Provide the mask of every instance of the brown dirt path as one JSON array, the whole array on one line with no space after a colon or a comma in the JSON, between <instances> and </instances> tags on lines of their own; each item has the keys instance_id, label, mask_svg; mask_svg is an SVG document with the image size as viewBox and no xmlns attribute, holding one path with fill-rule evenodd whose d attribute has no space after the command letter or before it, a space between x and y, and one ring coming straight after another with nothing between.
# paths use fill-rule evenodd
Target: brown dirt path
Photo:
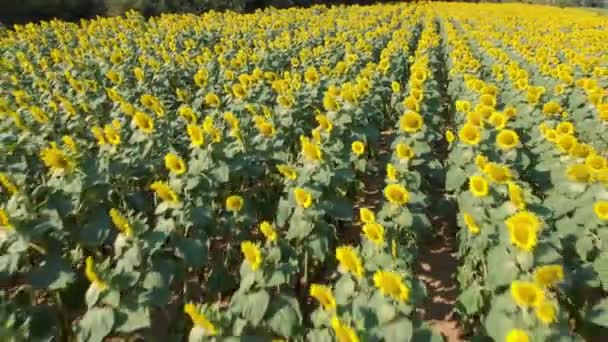
<instances>
[{"instance_id":1,"label":"brown dirt path","mask_svg":"<svg viewBox=\"0 0 608 342\"><path fill-rule=\"evenodd\" d=\"M457 296L459 291L455 277L458 265L457 254L457 243L454 228L444 217L432 217L436 233L420 243L417 266L415 271L419 279L425 283L428 292L427 302L422 313L422 319L428 322L436 332L442 335L447 342L463 341L463 333L454 311Z\"/></svg>"}]
</instances>

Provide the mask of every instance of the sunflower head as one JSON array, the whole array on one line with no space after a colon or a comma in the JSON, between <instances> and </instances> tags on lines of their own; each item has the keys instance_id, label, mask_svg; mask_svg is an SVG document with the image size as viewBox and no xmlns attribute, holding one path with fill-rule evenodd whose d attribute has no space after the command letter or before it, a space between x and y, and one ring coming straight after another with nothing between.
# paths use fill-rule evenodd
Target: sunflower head
<instances>
[{"instance_id":1,"label":"sunflower head","mask_svg":"<svg viewBox=\"0 0 608 342\"><path fill-rule=\"evenodd\" d=\"M505 223L509 232L512 244L524 251L531 252L537 242L537 235L542 223L535 214L527 211L521 211L506 219Z\"/></svg>"},{"instance_id":2,"label":"sunflower head","mask_svg":"<svg viewBox=\"0 0 608 342\"><path fill-rule=\"evenodd\" d=\"M535 283L543 287L549 287L554 285L564 280L564 273L562 265L544 265L536 268L534 272L534 279Z\"/></svg>"},{"instance_id":3,"label":"sunflower head","mask_svg":"<svg viewBox=\"0 0 608 342\"><path fill-rule=\"evenodd\" d=\"M585 164L572 164L567 168L566 173L567 177L570 181L583 183L587 183L593 181L593 174L591 168Z\"/></svg>"},{"instance_id":4,"label":"sunflower head","mask_svg":"<svg viewBox=\"0 0 608 342\"><path fill-rule=\"evenodd\" d=\"M339 264L343 271L351 273L360 280L363 276L364 270L362 264L362 262L356 251L350 246L341 246L336 249L336 259L338 260Z\"/></svg>"},{"instance_id":5,"label":"sunflower head","mask_svg":"<svg viewBox=\"0 0 608 342\"><path fill-rule=\"evenodd\" d=\"M481 139L481 132L479 128L473 124L467 123L460 129L459 134L459 140L469 145L478 145Z\"/></svg>"},{"instance_id":6,"label":"sunflower head","mask_svg":"<svg viewBox=\"0 0 608 342\"><path fill-rule=\"evenodd\" d=\"M398 157L402 160L408 160L412 158L415 154L413 149L409 146L403 143L399 143L396 147L396 152Z\"/></svg>"},{"instance_id":7,"label":"sunflower head","mask_svg":"<svg viewBox=\"0 0 608 342\"><path fill-rule=\"evenodd\" d=\"M168 153L165 157L165 167L172 173L176 175L181 175L185 173L187 169L186 165L182 158L172 153Z\"/></svg>"},{"instance_id":8,"label":"sunflower head","mask_svg":"<svg viewBox=\"0 0 608 342\"><path fill-rule=\"evenodd\" d=\"M537 307L541 305L545 299L544 290L536 284L531 282L521 281L513 281L510 288L512 297L516 304L519 306L527 308L528 307Z\"/></svg>"},{"instance_id":9,"label":"sunflower head","mask_svg":"<svg viewBox=\"0 0 608 342\"><path fill-rule=\"evenodd\" d=\"M277 169L282 175L288 179L293 180L297 179L297 173L295 169L286 164L279 164L278 166L277 164Z\"/></svg>"},{"instance_id":10,"label":"sunflower head","mask_svg":"<svg viewBox=\"0 0 608 342\"><path fill-rule=\"evenodd\" d=\"M479 226L472 215L464 211L463 215L463 219L468 230L473 234L477 234L481 231Z\"/></svg>"},{"instance_id":11,"label":"sunflower head","mask_svg":"<svg viewBox=\"0 0 608 342\"><path fill-rule=\"evenodd\" d=\"M385 187L384 192L385 197L390 203L400 205L405 205L409 200L409 193L404 187L399 184L390 184Z\"/></svg>"},{"instance_id":12,"label":"sunflower head","mask_svg":"<svg viewBox=\"0 0 608 342\"><path fill-rule=\"evenodd\" d=\"M312 283L309 289L310 296L318 300L321 305L325 311L332 311L336 309L336 301L334 296L333 296L331 288L320 284L316 284Z\"/></svg>"},{"instance_id":13,"label":"sunflower head","mask_svg":"<svg viewBox=\"0 0 608 342\"><path fill-rule=\"evenodd\" d=\"M402 115L400 122L400 127L402 131L409 133L414 133L420 130L423 124L423 120L422 116L418 113L413 111L409 111Z\"/></svg>"},{"instance_id":14,"label":"sunflower head","mask_svg":"<svg viewBox=\"0 0 608 342\"><path fill-rule=\"evenodd\" d=\"M514 131L509 129L502 129L498 134L496 138L496 143L498 147L504 151L510 150L517 146L519 142L519 138L518 134Z\"/></svg>"},{"instance_id":15,"label":"sunflower head","mask_svg":"<svg viewBox=\"0 0 608 342\"><path fill-rule=\"evenodd\" d=\"M469 189L474 196L477 197L484 197L488 195L489 191L489 186L487 180L482 176L474 175L469 178Z\"/></svg>"},{"instance_id":16,"label":"sunflower head","mask_svg":"<svg viewBox=\"0 0 608 342\"><path fill-rule=\"evenodd\" d=\"M608 221L608 201L604 200L600 200L595 203L593 208L596 215L600 220L604 221Z\"/></svg>"},{"instance_id":17,"label":"sunflower head","mask_svg":"<svg viewBox=\"0 0 608 342\"><path fill-rule=\"evenodd\" d=\"M366 223L374 223L375 221L375 215L373 211L367 208L360 208L359 213L360 218L361 222Z\"/></svg>"},{"instance_id":18,"label":"sunflower head","mask_svg":"<svg viewBox=\"0 0 608 342\"><path fill-rule=\"evenodd\" d=\"M303 208L309 208L312 204L312 197L311 193L306 190L302 188L299 187L294 189L294 195L297 205Z\"/></svg>"},{"instance_id":19,"label":"sunflower head","mask_svg":"<svg viewBox=\"0 0 608 342\"><path fill-rule=\"evenodd\" d=\"M511 330L510 330L505 339L505 342L529 342L530 340L528 334L524 331L520 329L513 329Z\"/></svg>"},{"instance_id":20,"label":"sunflower head","mask_svg":"<svg viewBox=\"0 0 608 342\"><path fill-rule=\"evenodd\" d=\"M388 271L382 271L378 270L373 276L374 284L380 291L382 295L391 297L396 300L401 301L408 301L409 297L410 290L404 283L400 275L394 272Z\"/></svg>"},{"instance_id":21,"label":"sunflower head","mask_svg":"<svg viewBox=\"0 0 608 342\"><path fill-rule=\"evenodd\" d=\"M366 238L373 243L378 246L382 246L384 243L384 228L381 224L373 222L374 223L366 223L363 227L363 232Z\"/></svg>"},{"instance_id":22,"label":"sunflower head","mask_svg":"<svg viewBox=\"0 0 608 342\"><path fill-rule=\"evenodd\" d=\"M351 146L351 149L354 154L358 156L362 155L365 151L365 145L363 142L359 141L354 141Z\"/></svg>"},{"instance_id":23,"label":"sunflower head","mask_svg":"<svg viewBox=\"0 0 608 342\"><path fill-rule=\"evenodd\" d=\"M251 241L245 241L241 243L241 251L247 263L251 268L254 272L260 268L262 262L262 258L260 248Z\"/></svg>"},{"instance_id":24,"label":"sunflower head","mask_svg":"<svg viewBox=\"0 0 608 342\"><path fill-rule=\"evenodd\" d=\"M225 202L225 206L226 210L236 213L240 211L243 208L244 204L244 199L239 195L232 195L227 198Z\"/></svg>"}]
</instances>

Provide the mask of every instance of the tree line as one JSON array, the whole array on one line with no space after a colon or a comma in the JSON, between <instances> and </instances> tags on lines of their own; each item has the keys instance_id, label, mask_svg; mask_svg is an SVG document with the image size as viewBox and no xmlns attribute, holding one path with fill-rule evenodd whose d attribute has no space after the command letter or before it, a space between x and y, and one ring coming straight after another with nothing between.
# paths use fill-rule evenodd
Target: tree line
<instances>
[{"instance_id":1,"label":"tree line","mask_svg":"<svg viewBox=\"0 0 608 342\"><path fill-rule=\"evenodd\" d=\"M131 9L136 10L147 16L168 12L201 12L209 10L232 10L246 12L270 6L281 8L293 6L308 6L316 4L368 4L387 1L361 0L0 0L0 21L6 25L57 18L72 21L76 21L82 18L91 18L97 16L108 16L119 15Z\"/></svg>"}]
</instances>

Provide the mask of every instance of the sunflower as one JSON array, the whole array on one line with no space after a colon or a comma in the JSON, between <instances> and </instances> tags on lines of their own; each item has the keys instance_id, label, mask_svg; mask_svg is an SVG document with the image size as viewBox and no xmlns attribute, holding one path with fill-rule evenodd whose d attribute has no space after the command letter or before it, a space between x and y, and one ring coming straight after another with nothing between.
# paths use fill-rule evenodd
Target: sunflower
<instances>
[{"instance_id":1,"label":"sunflower","mask_svg":"<svg viewBox=\"0 0 608 342\"><path fill-rule=\"evenodd\" d=\"M496 106L496 99L494 95L488 94L482 94L480 97L480 103L484 105L485 106L493 108Z\"/></svg>"},{"instance_id":2,"label":"sunflower","mask_svg":"<svg viewBox=\"0 0 608 342\"><path fill-rule=\"evenodd\" d=\"M306 137L301 135L300 139L301 143L301 147L302 153L307 160L312 161L318 161L322 160L322 152L319 146L316 144L312 142Z\"/></svg>"},{"instance_id":3,"label":"sunflower","mask_svg":"<svg viewBox=\"0 0 608 342\"><path fill-rule=\"evenodd\" d=\"M142 112L136 111L133 117L133 121L136 127L142 132L146 134L149 134L154 132L154 122L151 117L146 114Z\"/></svg>"},{"instance_id":4,"label":"sunflower","mask_svg":"<svg viewBox=\"0 0 608 342\"><path fill-rule=\"evenodd\" d=\"M574 134L574 125L570 122L564 121L566 122L561 122L557 125L555 129L556 129L557 133L561 134L565 134L569 135Z\"/></svg>"},{"instance_id":5,"label":"sunflower","mask_svg":"<svg viewBox=\"0 0 608 342\"><path fill-rule=\"evenodd\" d=\"M366 223L363 227L363 231L366 238L373 243L378 246L382 246L384 243L384 228L381 224L373 222L375 223Z\"/></svg>"},{"instance_id":6,"label":"sunflower","mask_svg":"<svg viewBox=\"0 0 608 342\"><path fill-rule=\"evenodd\" d=\"M5 173L0 172L0 184L4 190L5 189L9 194L14 194L18 192L18 188L17 187L9 178Z\"/></svg>"},{"instance_id":7,"label":"sunflower","mask_svg":"<svg viewBox=\"0 0 608 342\"><path fill-rule=\"evenodd\" d=\"M513 299L517 305L525 308L532 307L537 307L541 305L544 301L545 297L543 289L534 283L530 282L522 281L513 281L511 284L510 291Z\"/></svg>"},{"instance_id":8,"label":"sunflower","mask_svg":"<svg viewBox=\"0 0 608 342\"><path fill-rule=\"evenodd\" d=\"M507 182L511 177L511 173L510 169L506 166L491 162L486 164L485 168L483 170L485 174L489 177L491 181L501 184Z\"/></svg>"},{"instance_id":9,"label":"sunflower","mask_svg":"<svg viewBox=\"0 0 608 342\"><path fill-rule=\"evenodd\" d=\"M129 237L133 235L133 230L127 219L117 210L117 209L113 208L109 211L109 214L114 225L120 232Z\"/></svg>"},{"instance_id":10,"label":"sunflower","mask_svg":"<svg viewBox=\"0 0 608 342\"><path fill-rule=\"evenodd\" d=\"M506 219L505 223L510 234L510 239L513 244L520 249L529 252L533 249L537 242L537 233L541 226L541 222L535 214L527 211L521 211Z\"/></svg>"},{"instance_id":11,"label":"sunflower","mask_svg":"<svg viewBox=\"0 0 608 342\"><path fill-rule=\"evenodd\" d=\"M481 154L477 154L475 158L475 163L477 167L480 171L484 171L488 163L488 158Z\"/></svg>"},{"instance_id":12,"label":"sunflower","mask_svg":"<svg viewBox=\"0 0 608 342\"><path fill-rule=\"evenodd\" d=\"M446 129L445 135L446 141L450 144L455 140L455 136L453 132L453 131L448 129L447 131Z\"/></svg>"},{"instance_id":13,"label":"sunflower","mask_svg":"<svg viewBox=\"0 0 608 342\"><path fill-rule=\"evenodd\" d=\"M336 336L336 340L339 342L359 342L359 339L355 332L352 328L340 321L338 317L334 316L331 320L331 326Z\"/></svg>"},{"instance_id":14,"label":"sunflower","mask_svg":"<svg viewBox=\"0 0 608 342\"><path fill-rule=\"evenodd\" d=\"M304 208L309 208L312 204L312 197L311 193L304 189L299 187L298 187L294 189L294 195L297 205Z\"/></svg>"},{"instance_id":15,"label":"sunflower","mask_svg":"<svg viewBox=\"0 0 608 342\"><path fill-rule=\"evenodd\" d=\"M478 145L481 139L481 132L478 127L475 126L469 123L467 123L460 129L459 134L459 139L465 143L471 145Z\"/></svg>"},{"instance_id":16,"label":"sunflower","mask_svg":"<svg viewBox=\"0 0 608 342\"><path fill-rule=\"evenodd\" d=\"M392 182L396 182L397 180L397 171L395 167L392 163L387 163L386 170L387 179Z\"/></svg>"},{"instance_id":17,"label":"sunflower","mask_svg":"<svg viewBox=\"0 0 608 342\"><path fill-rule=\"evenodd\" d=\"M251 268L254 271L258 270L262 262L262 258L260 249L257 245L250 241L245 241L241 243L241 251L247 263Z\"/></svg>"},{"instance_id":18,"label":"sunflower","mask_svg":"<svg viewBox=\"0 0 608 342\"><path fill-rule=\"evenodd\" d=\"M509 181L508 183L507 181L509 197L510 202L514 205L519 209L522 210L526 208L526 204L524 199L523 190L520 186L515 183L516 182Z\"/></svg>"},{"instance_id":19,"label":"sunflower","mask_svg":"<svg viewBox=\"0 0 608 342\"><path fill-rule=\"evenodd\" d=\"M469 189L474 196L477 197L484 197L488 195L489 191L489 186L487 180L482 176L474 175L469 178Z\"/></svg>"},{"instance_id":20,"label":"sunflower","mask_svg":"<svg viewBox=\"0 0 608 342\"><path fill-rule=\"evenodd\" d=\"M184 311L190 318L194 324L196 326L203 329L204 335L213 336L218 333L217 329L214 324L210 322L207 318L196 309L195 305L191 303L184 304Z\"/></svg>"},{"instance_id":21,"label":"sunflower","mask_svg":"<svg viewBox=\"0 0 608 342\"><path fill-rule=\"evenodd\" d=\"M579 158L586 158L591 155L595 154L594 148L590 145L585 143L575 142L568 152L569 155L572 156Z\"/></svg>"},{"instance_id":22,"label":"sunflower","mask_svg":"<svg viewBox=\"0 0 608 342\"><path fill-rule=\"evenodd\" d=\"M102 280L100 276L96 272L93 258L90 256L88 256L85 261L85 276L90 283L98 288L98 289L103 290L108 288L108 286L106 282Z\"/></svg>"},{"instance_id":23,"label":"sunflower","mask_svg":"<svg viewBox=\"0 0 608 342\"><path fill-rule=\"evenodd\" d=\"M74 162L68 157L64 151L58 148L55 143L51 143L49 147L45 147L40 153L40 158L46 166L50 169L51 173L56 174L69 174L73 170L74 166Z\"/></svg>"},{"instance_id":24,"label":"sunflower","mask_svg":"<svg viewBox=\"0 0 608 342\"><path fill-rule=\"evenodd\" d=\"M547 115L554 115L558 114L562 112L562 108L559 103L558 103L554 101L549 101L543 105L543 113Z\"/></svg>"},{"instance_id":25,"label":"sunflower","mask_svg":"<svg viewBox=\"0 0 608 342\"><path fill-rule=\"evenodd\" d=\"M180 175L184 174L187 170L186 164L185 163L182 158L173 153L170 153L166 154L164 159L165 163L165 167L172 173L176 175Z\"/></svg>"},{"instance_id":26,"label":"sunflower","mask_svg":"<svg viewBox=\"0 0 608 342\"><path fill-rule=\"evenodd\" d=\"M534 272L534 282L543 287L549 287L554 285L564 280L564 273L562 265L546 265L537 267Z\"/></svg>"},{"instance_id":27,"label":"sunflower","mask_svg":"<svg viewBox=\"0 0 608 342\"><path fill-rule=\"evenodd\" d=\"M395 93L399 93L401 90L401 86L398 82L394 81L391 84L391 88L394 94Z\"/></svg>"},{"instance_id":28,"label":"sunflower","mask_svg":"<svg viewBox=\"0 0 608 342\"><path fill-rule=\"evenodd\" d=\"M529 342L529 338L528 334L524 331L520 329L513 329L511 330L510 330L505 339L505 342Z\"/></svg>"},{"instance_id":29,"label":"sunflower","mask_svg":"<svg viewBox=\"0 0 608 342\"><path fill-rule=\"evenodd\" d=\"M203 145L204 143L204 137L203 130L197 125L193 124L189 124L186 129L191 143L191 147L199 147Z\"/></svg>"},{"instance_id":30,"label":"sunflower","mask_svg":"<svg viewBox=\"0 0 608 342\"><path fill-rule=\"evenodd\" d=\"M363 277L364 268L363 270L362 262L356 251L350 246L341 246L336 248L336 258L338 261L340 266L345 272L349 272L359 279Z\"/></svg>"},{"instance_id":31,"label":"sunflower","mask_svg":"<svg viewBox=\"0 0 608 342\"><path fill-rule=\"evenodd\" d=\"M263 221L260 225L260 230L265 237L267 242L273 242L277 240L277 233L271 223L267 221Z\"/></svg>"},{"instance_id":32,"label":"sunflower","mask_svg":"<svg viewBox=\"0 0 608 342\"><path fill-rule=\"evenodd\" d=\"M577 140L574 136L570 135L558 135L556 140L557 146L560 151L564 153L569 153L572 148L577 144Z\"/></svg>"},{"instance_id":33,"label":"sunflower","mask_svg":"<svg viewBox=\"0 0 608 342\"><path fill-rule=\"evenodd\" d=\"M98 146L103 146L107 144L106 138L105 137L104 132L102 128L96 125L92 127L91 128L91 132L97 141Z\"/></svg>"},{"instance_id":34,"label":"sunflower","mask_svg":"<svg viewBox=\"0 0 608 342\"><path fill-rule=\"evenodd\" d=\"M330 120L326 115L322 114L317 114L319 115L316 115L315 119L319 125L318 127L320 127L322 131L329 133L331 133L332 129L333 129L333 125Z\"/></svg>"},{"instance_id":35,"label":"sunflower","mask_svg":"<svg viewBox=\"0 0 608 342\"><path fill-rule=\"evenodd\" d=\"M480 232L480 228L478 224L476 222L473 216L466 212L464 212L463 215L463 219L469 231L473 234L477 234Z\"/></svg>"},{"instance_id":36,"label":"sunflower","mask_svg":"<svg viewBox=\"0 0 608 342\"><path fill-rule=\"evenodd\" d=\"M403 143L399 143L396 147L397 156L402 160L408 160L412 158L415 154L413 149L409 146Z\"/></svg>"},{"instance_id":37,"label":"sunflower","mask_svg":"<svg viewBox=\"0 0 608 342\"><path fill-rule=\"evenodd\" d=\"M304 78L307 83L313 85L318 83L320 79L320 77L317 71L314 67L310 66L312 67L307 68L304 74Z\"/></svg>"},{"instance_id":38,"label":"sunflower","mask_svg":"<svg viewBox=\"0 0 608 342\"><path fill-rule=\"evenodd\" d=\"M409 133L414 133L420 130L423 124L423 120L422 116L418 113L413 111L407 111L400 119L400 127L402 131Z\"/></svg>"},{"instance_id":39,"label":"sunflower","mask_svg":"<svg viewBox=\"0 0 608 342\"><path fill-rule=\"evenodd\" d=\"M213 108L216 108L220 106L220 99L216 94L212 93L208 93L207 95L206 93L204 100L206 105Z\"/></svg>"},{"instance_id":40,"label":"sunflower","mask_svg":"<svg viewBox=\"0 0 608 342\"><path fill-rule=\"evenodd\" d=\"M586 183L590 182L593 178L592 170L587 165L583 164L573 164L567 167L566 174L570 181L577 182Z\"/></svg>"},{"instance_id":41,"label":"sunflower","mask_svg":"<svg viewBox=\"0 0 608 342\"><path fill-rule=\"evenodd\" d=\"M388 271L383 271L377 270L373 277L374 284L380 291L382 295L391 297L399 301L407 301L409 298L409 288L404 284L402 279L400 275L394 272Z\"/></svg>"},{"instance_id":42,"label":"sunflower","mask_svg":"<svg viewBox=\"0 0 608 342\"><path fill-rule=\"evenodd\" d=\"M280 164L276 166L277 170L285 177L288 179L293 180L297 179L297 173L295 169L286 164Z\"/></svg>"},{"instance_id":43,"label":"sunflower","mask_svg":"<svg viewBox=\"0 0 608 342\"><path fill-rule=\"evenodd\" d=\"M503 129L508 119L508 117L502 113L498 112L494 112L489 118L488 121L497 129Z\"/></svg>"},{"instance_id":44,"label":"sunflower","mask_svg":"<svg viewBox=\"0 0 608 342\"><path fill-rule=\"evenodd\" d=\"M375 215L373 211L367 208L360 208L359 213L360 218L361 222L366 223L375 223Z\"/></svg>"},{"instance_id":45,"label":"sunflower","mask_svg":"<svg viewBox=\"0 0 608 342\"><path fill-rule=\"evenodd\" d=\"M320 284L314 283L310 285L309 292L310 296L314 298L320 302L322 306L325 311L334 311L336 308L336 301L334 296L333 296L331 288Z\"/></svg>"},{"instance_id":46,"label":"sunflower","mask_svg":"<svg viewBox=\"0 0 608 342\"><path fill-rule=\"evenodd\" d=\"M0 227L6 228L8 229L12 229L13 227L11 223L8 215L4 209L0 208Z\"/></svg>"},{"instance_id":47,"label":"sunflower","mask_svg":"<svg viewBox=\"0 0 608 342\"><path fill-rule=\"evenodd\" d=\"M161 181L156 181L150 185L150 189L154 191L157 195L161 199L166 202L172 203L174 204L179 203L179 199L177 195L173 189L166 183Z\"/></svg>"},{"instance_id":48,"label":"sunflower","mask_svg":"<svg viewBox=\"0 0 608 342\"><path fill-rule=\"evenodd\" d=\"M365 151L365 145L363 142L359 141L354 141L351 146L351 149L354 154L358 156L362 155Z\"/></svg>"},{"instance_id":49,"label":"sunflower","mask_svg":"<svg viewBox=\"0 0 608 342\"><path fill-rule=\"evenodd\" d=\"M555 321L556 317L556 310L554 305L547 301L544 301L543 303L538 306L535 310L535 314L537 318L541 321L546 324L550 324Z\"/></svg>"},{"instance_id":50,"label":"sunflower","mask_svg":"<svg viewBox=\"0 0 608 342\"><path fill-rule=\"evenodd\" d=\"M409 193L404 187L399 184L390 184L385 187L384 191L384 195L387 200L392 204L402 205L406 204L409 200Z\"/></svg>"},{"instance_id":51,"label":"sunflower","mask_svg":"<svg viewBox=\"0 0 608 342\"><path fill-rule=\"evenodd\" d=\"M506 151L512 149L517 146L519 142L519 138L518 134L514 131L509 129L503 129L498 134L496 138L496 143L500 149Z\"/></svg>"},{"instance_id":52,"label":"sunflower","mask_svg":"<svg viewBox=\"0 0 608 342\"><path fill-rule=\"evenodd\" d=\"M599 155L595 154L591 154L587 156L585 160L585 164L594 172L596 172L608 166L608 164L605 158Z\"/></svg>"},{"instance_id":53,"label":"sunflower","mask_svg":"<svg viewBox=\"0 0 608 342\"><path fill-rule=\"evenodd\" d=\"M237 213L243 208L244 204L244 199L239 195L232 195L228 197L227 197L225 202L225 206L226 210L231 211L229 212Z\"/></svg>"},{"instance_id":54,"label":"sunflower","mask_svg":"<svg viewBox=\"0 0 608 342\"><path fill-rule=\"evenodd\" d=\"M608 201L602 200L601 201L597 201L594 205L593 210L594 208L594 212L599 219L604 221L608 221Z\"/></svg>"}]
</instances>

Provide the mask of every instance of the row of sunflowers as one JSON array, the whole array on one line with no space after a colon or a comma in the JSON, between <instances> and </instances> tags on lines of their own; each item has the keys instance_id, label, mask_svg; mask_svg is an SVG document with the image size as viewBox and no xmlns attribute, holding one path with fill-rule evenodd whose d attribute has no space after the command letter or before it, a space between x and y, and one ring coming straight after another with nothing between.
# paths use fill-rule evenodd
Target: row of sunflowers
<instances>
[{"instance_id":1,"label":"row of sunflowers","mask_svg":"<svg viewBox=\"0 0 608 342\"><path fill-rule=\"evenodd\" d=\"M1 256L3 337L14 340L55 338L94 341L136 334L147 339L225 340L231 338L285 339L327 341L430 339L434 333L419 319L415 309L424 299L424 288L412 273L419 232L430 231L422 174L434 170L435 179L442 164L433 155L431 143L440 140L441 119L419 114L437 107L439 96L433 75L442 67L435 55L439 42L436 18L427 5L396 5L388 6L267 10L245 15L212 12L201 15L170 15L146 19L133 12L122 18L100 18L75 24L57 21L30 24L2 32L2 96L0 100L2 152ZM387 174L381 204L352 208L365 190L365 178ZM385 144L382 132L397 126L389 162L377 151Z\"/></svg>"},{"instance_id":2,"label":"row of sunflowers","mask_svg":"<svg viewBox=\"0 0 608 342\"><path fill-rule=\"evenodd\" d=\"M598 42L608 37L605 18L592 16L582 12L551 9L552 15L545 17L519 12L520 6L502 7L490 6L473 14L470 7L445 5L438 9L444 25L444 41L450 73L449 95L454 103L454 128L458 133L450 149L447 186L458 202L459 212L461 265L458 272L458 280L463 290L458 299L458 310L468 321L470 330L497 340L517 341L576 340L599 337L608 325L605 319L608 302L604 301L606 286L606 239L608 215L606 121L605 88L608 84L605 53Z\"/></svg>"},{"instance_id":3,"label":"row of sunflowers","mask_svg":"<svg viewBox=\"0 0 608 342\"><path fill-rule=\"evenodd\" d=\"M454 278L461 288L457 309L470 334L510 341L581 339L608 325L606 228L608 219L606 105L608 63L603 45L608 33L607 19L574 10L549 9L554 15L540 18L529 6L421 3L257 11L251 14L219 13L165 15L146 19L134 12L119 18L100 18L73 23L54 21L19 26L0 32L0 282L1 337L7 340L72 339L90 341L136 336L152 340L219 340L406 341L441 340L418 314L426 299L424 286L413 273L421 236L433 234L433 217L458 217L460 267ZM458 213L435 204L445 199L456 202Z\"/></svg>"}]
</instances>

